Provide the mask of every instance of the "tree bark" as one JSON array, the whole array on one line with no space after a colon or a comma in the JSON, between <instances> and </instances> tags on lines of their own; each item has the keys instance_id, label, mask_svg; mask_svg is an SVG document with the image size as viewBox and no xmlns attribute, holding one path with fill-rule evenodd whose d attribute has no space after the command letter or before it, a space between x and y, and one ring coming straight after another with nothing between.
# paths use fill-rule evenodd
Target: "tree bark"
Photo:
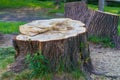
<instances>
[{"instance_id":1,"label":"tree bark","mask_svg":"<svg viewBox=\"0 0 120 80\"><path fill-rule=\"evenodd\" d=\"M120 45L118 31L118 22L119 16L115 14L108 13L99 11L95 11L90 9L88 9L87 5L83 2L68 2L70 3L66 3L65 6L65 16L66 18L70 18L73 19L78 20L86 24L86 27L88 31L89 36L96 36L103 37L107 37L111 38L116 47L116 48L120 48Z\"/></svg>"},{"instance_id":2,"label":"tree bark","mask_svg":"<svg viewBox=\"0 0 120 80\"><path fill-rule=\"evenodd\" d=\"M104 5L105 1L106 0L99 0L98 3L98 10L103 11L104 11L104 7L105 3Z\"/></svg>"},{"instance_id":3,"label":"tree bark","mask_svg":"<svg viewBox=\"0 0 120 80\"><path fill-rule=\"evenodd\" d=\"M89 19L92 14L90 13L88 8L85 2L67 2L69 3L65 3L65 16L66 18L70 18L76 20L78 20L86 24L89 20Z\"/></svg>"},{"instance_id":4,"label":"tree bark","mask_svg":"<svg viewBox=\"0 0 120 80\"><path fill-rule=\"evenodd\" d=\"M84 67L88 70L90 71L93 68L90 60L89 51L89 47L87 42L86 29L82 26L75 29L73 30L76 30L75 33L73 32L69 34L69 31L63 34L64 33L55 32L57 33L50 32L46 32L38 35L36 36L30 37L26 39L25 36L27 35L20 35L16 36L13 40L13 42L16 52L17 52L15 57L16 61L15 62L11 68L12 71L18 72L25 68L25 66L26 66L24 62L25 62L25 56L28 54L33 54L37 51L39 50L43 52L41 53L49 60L51 65L48 67L50 67L52 71L56 71L60 65L61 62L67 72L70 69L78 67L78 69L81 65L81 62L83 62ZM43 37L39 37L43 35L51 38L44 39ZM57 36L52 38L51 36L55 35L56 34ZM62 38L58 36L61 35L66 35L62 37ZM47 33L51 33L51 34L50 35ZM76 27L74 26L73 26L74 28ZM78 29L79 28L81 29Z\"/></svg>"},{"instance_id":5,"label":"tree bark","mask_svg":"<svg viewBox=\"0 0 120 80\"><path fill-rule=\"evenodd\" d=\"M118 28L117 30L118 24L119 15L118 17L117 15L105 12L98 11L94 11L93 13L92 11L93 15L90 22L87 26L88 26L88 33L89 31L90 35L104 37L108 37L112 38L113 35L117 35L118 33Z\"/></svg>"}]
</instances>

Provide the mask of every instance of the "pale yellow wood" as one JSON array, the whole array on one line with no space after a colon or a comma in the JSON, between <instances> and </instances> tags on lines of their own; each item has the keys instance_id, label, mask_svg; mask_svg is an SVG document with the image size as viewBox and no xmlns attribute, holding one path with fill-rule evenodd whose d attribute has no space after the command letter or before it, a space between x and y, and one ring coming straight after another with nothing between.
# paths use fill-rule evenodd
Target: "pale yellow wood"
<instances>
[{"instance_id":1,"label":"pale yellow wood","mask_svg":"<svg viewBox=\"0 0 120 80\"><path fill-rule=\"evenodd\" d=\"M30 23L28 23L24 25L20 26L20 30L21 34L16 37L17 40L30 40L28 39L33 40L45 41L54 40L65 39L71 37L76 36L82 33L86 32L86 28L83 27L86 25L81 22L76 20L74 20L67 18L55 18L57 19L43 20L37 20Z\"/></svg>"}]
</instances>

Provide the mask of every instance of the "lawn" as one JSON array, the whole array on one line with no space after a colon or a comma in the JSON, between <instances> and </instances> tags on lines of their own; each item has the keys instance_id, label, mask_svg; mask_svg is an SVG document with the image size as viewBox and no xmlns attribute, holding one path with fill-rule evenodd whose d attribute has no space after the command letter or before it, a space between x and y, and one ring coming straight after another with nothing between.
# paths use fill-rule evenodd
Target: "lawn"
<instances>
[{"instance_id":1,"label":"lawn","mask_svg":"<svg viewBox=\"0 0 120 80\"><path fill-rule=\"evenodd\" d=\"M18 33L19 32L19 28L18 27L23 24L25 24L25 22L0 22L0 32L3 33L7 34L10 33Z\"/></svg>"},{"instance_id":2,"label":"lawn","mask_svg":"<svg viewBox=\"0 0 120 80\"><path fill-rule=\"evenodd\" d=\"M13 62L14 60L14 56L15 52L14 48L10 48L12 47L8 48L0 48L0 77L1 77L1 74L6 71L7 66ZM3 80L1 78L0 79L1 80Z\"/></svg>"},{"instance_id":3,"label":"lawn","mask_svg":"<svg viewBox=\"0 0 120 80\"><path fill-rule=\"evenodd\" d=\"M42 2L44 1L32 0L18 0L20 1L16 0L0 0L0 9L11 8L15 8L28 7L38 7L43 8L41 7L48 8L53 8L54 7L53 2L48 1Z\"/></svg>"},{"instance_id":4,"label":"lawn","mask_svg":"<svg viewBox=\"0 0 120 80\"><path fill-rule=\"evenodd\" d=\"M61 5L62 7L60 9L56 9L56 6L55 6L53 1L46 1L32 0L18 0L20 1L12 0L0 0L0 9L4 9L8 8L6 9L10 8L8 9L12 8L10 9L17 8L27 7L36 8L49 8L52 10L48 12L51 12L49 13L58 12L62 12L63 14L64 10L64 6L63 8L64 4L62 2Z\"/></svg>"},{"instance_id":5,"label":"lawn","mask_svg":"<svg viewBox=\"0 0 120 80\"><path fill-rule=\"evenodd\" d=\"M115 13L113 14L118 14L120 17L120 7L115 7L105 6L104 11L106 12ZM95 10L98 10L98 6L97 5L89 4L88 3L88 7Z\"/></svg>"}]
</instances>

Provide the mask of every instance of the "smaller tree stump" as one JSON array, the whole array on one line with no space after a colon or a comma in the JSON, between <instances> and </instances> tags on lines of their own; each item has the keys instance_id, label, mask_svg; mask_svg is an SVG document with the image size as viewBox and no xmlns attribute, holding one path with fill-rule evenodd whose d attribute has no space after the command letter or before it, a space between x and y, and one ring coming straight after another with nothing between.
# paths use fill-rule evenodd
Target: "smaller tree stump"
<instances>
[{"instance_id":1,"label":"smaller tree stump","mask_svg":"<svg viewBox=\"0 0 120 80\"><path fill-rule=\"evenodd\" d=\"M69 2L65 3L65 16L66 18L70 18L76 20L78 20L86 24L89 20L90 15L91 16L89 12L89 10L87 4L83 1L80 1L76 2Z\"/></svg>"},{"instance_id":2,"label":"smaller tree stump","mask_svg":"<svg viewBox=\"0 0 120 80\"><path fill-rule=\"evenodd\" d=\"M42 20L33 21L33 22L20 26L20 32L23 33L17 36L13 39L13 43L16 51L17 52L15 57L16 61L15 62L11 68L14 72L21 71L25 67L24 63L25 57L27 54L33 54L37 51L39 50L43 52L41 53L49 60L51 65L48 67L50 67L52 71L56 71L56 69L58 69L60 63L62 62L62 64L65 68L67 70L74 67L79 67L82 65L80 64L82 61L87 70L92 70L92 65L90 60L88 43L87 42L86 29L84 24L79 21L63 18L64 19L59 18L61 19Z\"/></svg>"},{"instance_id":3,"label":"smaller tree stump","mask_svg":"<svg viewBox=\"0 0 120 80\"><path fill-rule=\"evenodd\" d=\"M78 20L84 23L85 23L86 27L88 31L89 36L97 36L105 38L107 37L111 39L115 45L116 48L120 48L120 36L118 34L118 25L119 17L118 15L106 12L104 12L92 10L88 8L86 3L84 2L68 2L70 3L65 3L65 17L68 18L75 19L73 20Z\"/></svg>"},{"instance_id":4,"label":"smaller tree stump","mask_svg":"<svg viewBox=\"0 0 120 80\"><path fill-rule=\"evenodd\" d=\"M92 17L90 22L88 26L88 30L91 36L92 35L104 37L108 37L112 38L114 36L112 35L117 35L118 33L118 28L117 30L118 25L118 21L119 17L118 15L106 12L99 11L95 11L91 13L94 14Z\"/></svg>"}]
</instances>

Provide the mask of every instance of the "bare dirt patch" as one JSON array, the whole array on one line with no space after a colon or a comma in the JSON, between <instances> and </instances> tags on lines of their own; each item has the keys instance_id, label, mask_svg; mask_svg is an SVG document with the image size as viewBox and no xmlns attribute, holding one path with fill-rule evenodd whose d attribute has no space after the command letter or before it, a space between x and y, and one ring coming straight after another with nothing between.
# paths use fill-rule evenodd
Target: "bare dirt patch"
<instances>
[{"instance_id":1,"label":"bare dirt patch","mask_svg":"<svg viewBox=\"0 0 120 80\"><path fill-rule=\"evenodd\" d=\"M21 8L17 9L8 9L0 10L0 21L22 21L29 22L34 20L45 19L56 18L60 17L64 17L64 14L60 13L55 13L51 14L49 13L50 9L44 8Z\"/></svg>"},{"instance_id":2,"label":"bare dirt patch","mask_svg":"<svg viewBox=\"0 0 120 80\"><path fill-rule=\"evenodd\" d=\"M3 48L8 47L12 47L12 39L16 36L13 34L0 34L0 48L1 48L5 47Z\"/></svg>"},{"instance_id":3,"label":"bare dirt patch","mask_svg":"<svg viewBox=\"0 0 120 80\"><path fill-rule=\"evenodd\" d=\"M113 48L105 48L101 45L95 44L90 43L90 53L91 51L90 55L92 60L92 64L93 64L95 71L96 69L97 75L101 75L102 76L97 76L92 74L91 77L93 77L93 80L120 80L120 50Z\"/></svg>"}]
</instances>

